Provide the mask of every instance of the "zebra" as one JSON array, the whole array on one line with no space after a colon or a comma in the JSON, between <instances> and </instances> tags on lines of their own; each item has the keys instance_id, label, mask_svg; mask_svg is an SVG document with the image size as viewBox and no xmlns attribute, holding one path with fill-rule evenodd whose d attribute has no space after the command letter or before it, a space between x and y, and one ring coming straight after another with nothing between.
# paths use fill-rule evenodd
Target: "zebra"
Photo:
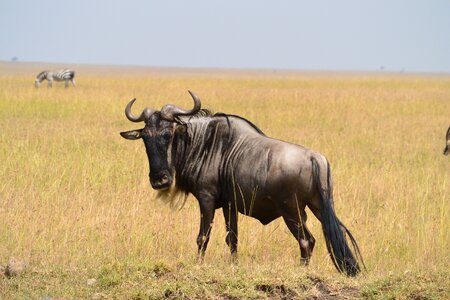
<instances>
[{"instance_id":1,"label":"zebra","mask_svg":"<svg viewBox=\"0 0 450 300\"><path fill-rule=\"evenodd\" d=\"M75 71L68 69L62 69L64 70L54 71L46 70L39 73L36 77L35 82L35 86L36 88L40 87L41 83L44 79L48 81L48 87L52 88L53 81L65 81L65 88L68 88L69 83L69 79L74 87L75 87Z\"/></svg>"}]
</instances>

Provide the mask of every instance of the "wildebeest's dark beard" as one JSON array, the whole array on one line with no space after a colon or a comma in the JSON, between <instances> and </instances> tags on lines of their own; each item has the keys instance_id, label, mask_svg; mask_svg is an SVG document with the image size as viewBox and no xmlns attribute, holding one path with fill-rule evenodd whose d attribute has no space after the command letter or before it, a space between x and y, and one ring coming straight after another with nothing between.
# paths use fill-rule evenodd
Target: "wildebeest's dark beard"
<instances>
[{"instance_id":1,"label":"wildebeest's dark beard","mask_svg":"<svg viewBox=\"0 0 450 300\"><path fill-rule=\"evenodd\" d=\"M188 193L185 192L178 188L177 189L176 182L176 177L174 173L173 175L173 179L172 183L170 187L166 189L156 191L156 198L160 200L169 205L172 209L176 209L180 210L185 204L188 196Z\"/></svg>"}]
</instances>

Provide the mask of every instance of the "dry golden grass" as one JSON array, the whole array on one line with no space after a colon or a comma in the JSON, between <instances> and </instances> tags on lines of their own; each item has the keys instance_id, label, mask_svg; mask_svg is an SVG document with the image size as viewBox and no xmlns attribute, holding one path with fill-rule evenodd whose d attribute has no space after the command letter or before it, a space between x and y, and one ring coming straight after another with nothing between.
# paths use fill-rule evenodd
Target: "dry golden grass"
<instances>
[{"instance_id":1,"label":"dry golden grass","mask_svg":"<svg viewBox=\"0 0 450 300\"><path fill-rule=\"evenodd\" d=\"M27 261L27 272L16 278L0 277L0 298L35 299L46 297L83 298L243 298L327 296L382 298L387 297L408 298L414 296L443 299L449 296L449 232L450 159L442 155L445 133L450 123L450 77L425 75L289 73L166 71L121 68L110 74L85 67L77 75L77 87L65 90L62 83L36 90L33 85L34 73L25 71L0 75L0 265L5 265L11 256ZM357 239L368 268L368 273L355 279L346 279L335 271L325 249L320 225L310 212L308 224L317 241L310 267L299 267L299 247L280 219L264 227L256 220L243 216L239 218L239 261L237 265L230 264L222 213L217 211L205 264L200 266L195 263L196 239L199 223L198 205L192 196L181 211L175 212L155 199L148 182L148 162L142 143L125 141L118 132L140 127L126 120L123 113L125 103L137 96L136 109L148 106L159 108L168 101L185 107L192 104L186 89L194 90L201 98L204 106L213 110L241 115L254 122L268 135L312 148L324 154L331 163L337 213ZM86 284L88 278L97 278L97 283L91 286Z\"/></svg>"}]
</instances>

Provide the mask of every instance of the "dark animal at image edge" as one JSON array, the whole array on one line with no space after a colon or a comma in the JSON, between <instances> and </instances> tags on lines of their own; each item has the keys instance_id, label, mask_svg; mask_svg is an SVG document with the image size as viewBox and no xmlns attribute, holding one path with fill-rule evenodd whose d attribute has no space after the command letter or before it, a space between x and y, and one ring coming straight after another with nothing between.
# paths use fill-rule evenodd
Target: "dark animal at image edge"
<instances>
[{"instance_id":1,"label":"dark animal at image edge","mask_svg":"<svg viewBox=\"0 0 450 300\"><path fill-rule=\"evenodd\" d=\"M446 134L446 145L443 152L444 155L448 155L450 150L450 125L449 127Z\"/></svg>"},{"instance_id":2,"label":"dark animal at image edge","mask_svg":"<svg viewBox=\"0 0 450 300\"><path fill-rule=\"evenodd\" d=\"M328 251L336 268L345 275L354 276L361 270L358 260L364 265L357 243L351 233L336 216L333 206L332 183L330 167L326 158L319 153L301 146L274 139L267 136L251 122L239 116L220 113L213 114L207 110L201 108L201 101L195 94L189 91L194 101L194 107L190 109L183 109L170 104L166 105L159 111L147 107L137 116L131 112L131 108L136 99L131 100L127 105L125 111L126 117L133 122L145 122L145 128L121 133L121 137L132 140L143 139L149 161L150 169L149 177L151 186L163 197L173 197L180 193L186 197L190 193L196 197L199 203L201 216L200 228L197 240L199 259L203 259L209 240L215 210L222 208L227 230L226 242L229 246L233 256L237 253L238 233L238 212L255 218L265 225L281 216L300 246L302 264L308 264L315 244L315 239L306 226L307 215L305 211L306 205L321 222ZM350 241L355 254L350 249L346 236Z\"/></svg>"}]
</instances>

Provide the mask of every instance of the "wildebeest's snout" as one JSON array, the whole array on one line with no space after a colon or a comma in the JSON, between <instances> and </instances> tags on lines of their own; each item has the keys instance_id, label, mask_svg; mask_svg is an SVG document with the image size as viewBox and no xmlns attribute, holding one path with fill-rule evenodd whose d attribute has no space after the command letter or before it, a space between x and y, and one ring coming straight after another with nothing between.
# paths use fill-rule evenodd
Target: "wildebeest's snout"
<instances>
[{"instance_id":1,"label":"wildebeest's snout","mask_svg":"<svg viewBox=\"0 0 450 300\"><path fill-rule=\"evenodd\" d=\"M150 182L153 189L164 189L170 187L172 183L172 177L169 172L170 171L165 170L160 172L153 176L150 172L149 178L150 176Z\"/></svg>"}]
</instances>

